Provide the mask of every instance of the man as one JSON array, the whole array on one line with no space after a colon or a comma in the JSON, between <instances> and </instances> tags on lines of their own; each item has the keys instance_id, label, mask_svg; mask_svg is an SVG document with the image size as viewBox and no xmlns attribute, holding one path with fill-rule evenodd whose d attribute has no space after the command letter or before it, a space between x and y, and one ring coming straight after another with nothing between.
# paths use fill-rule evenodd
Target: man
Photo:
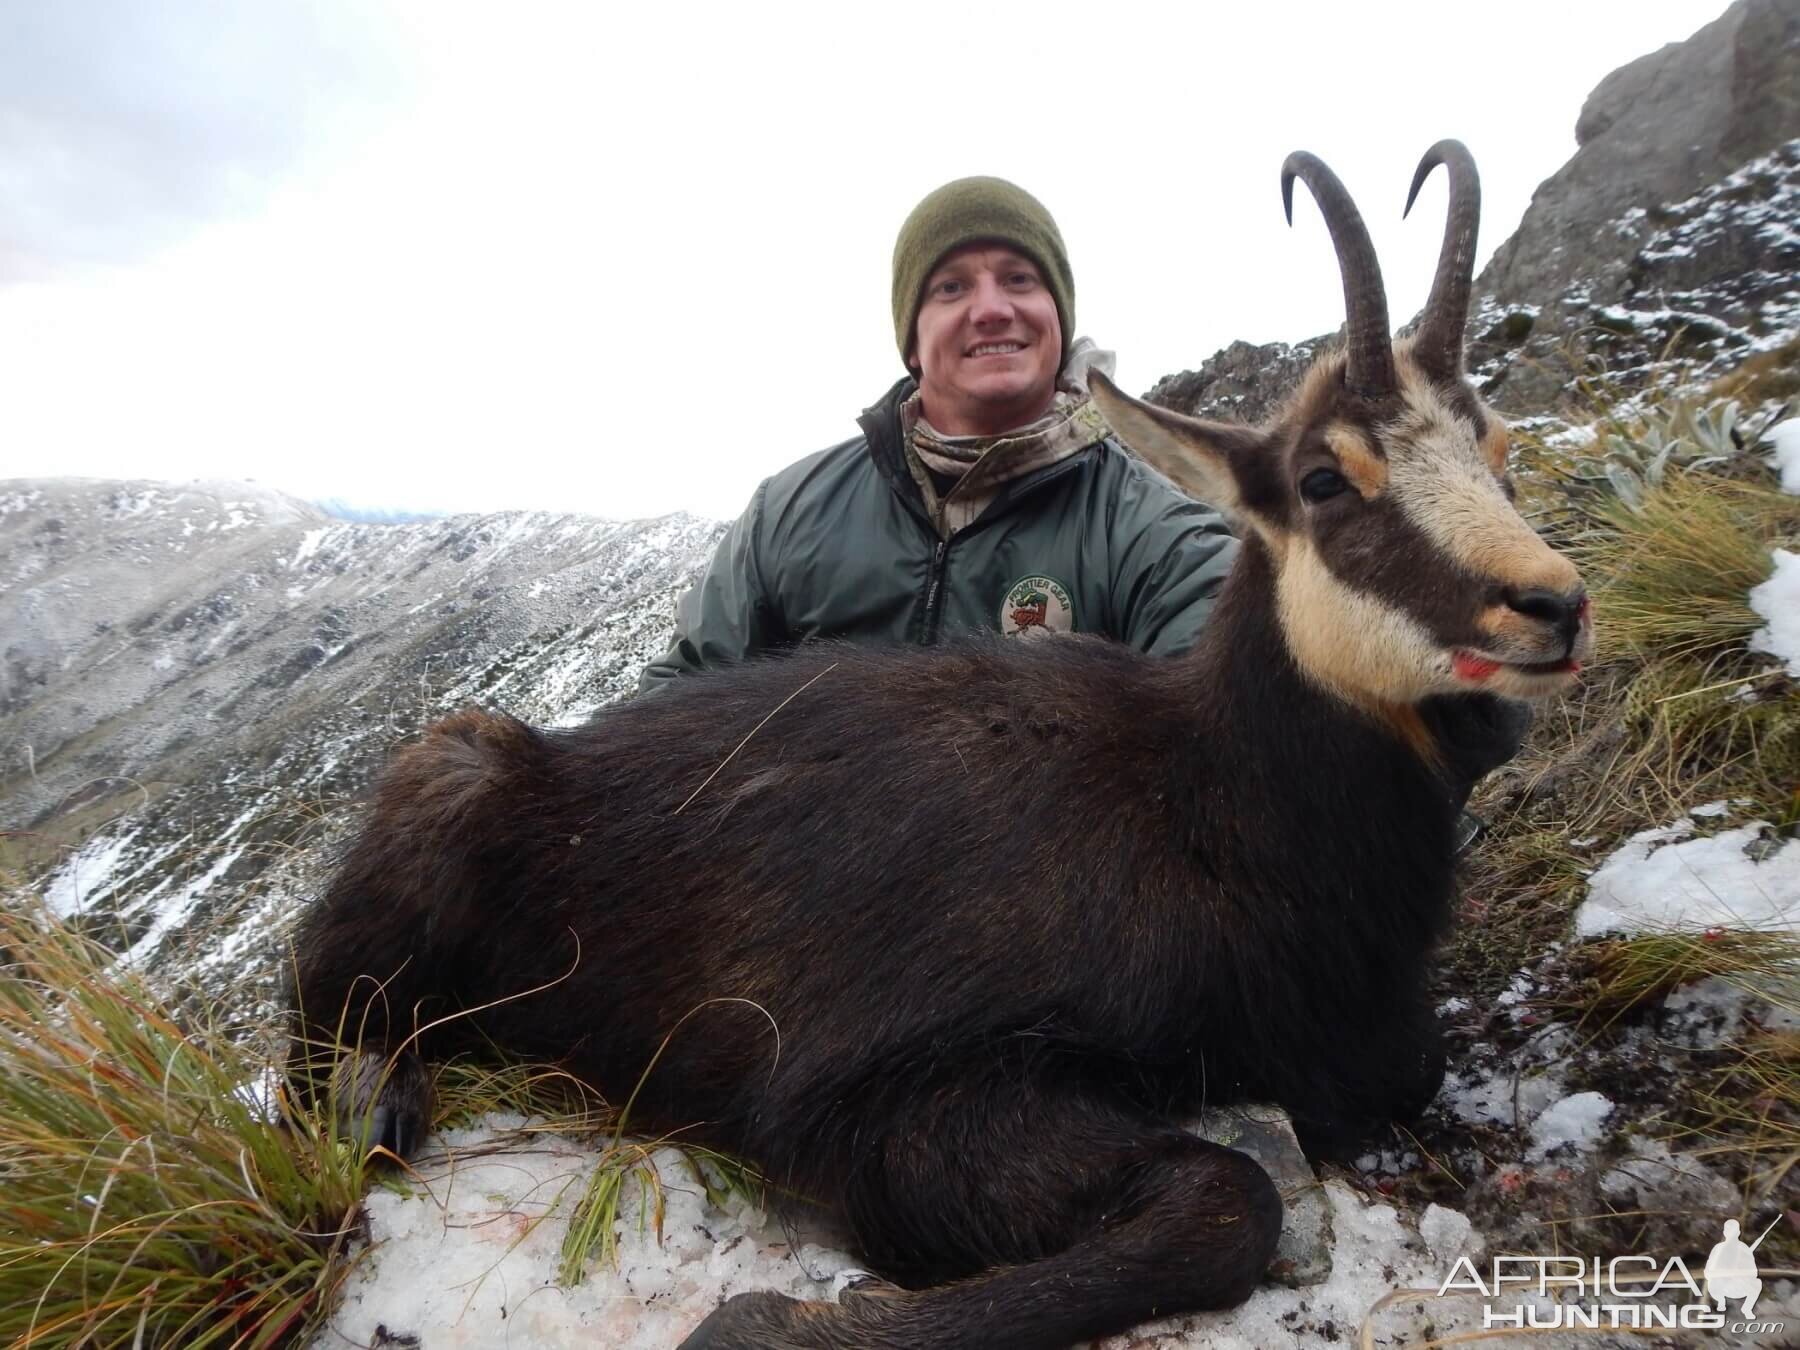
<instances>
[{"instance_id":1,"label":"man","mask_svg":"<svg viewBox=\"0 0 1800 1350\"><path fill-rule=\"evenodd\" d=\"M683 600L671 649L642 673L640 689L814 637L930 644L964 633L1095 632L1161 655L1191 646L1235 555L1236 543L1219 514L1185 496L1113 441L1086 393L1085 373L1105 355L1074 339L1074 282L1060 233L1045 207L1022 189L994 177L947 183L920 202L903 225L894 249L892 302L897 346L911 372L861 416L862 435L803 460L764 482L725 536L700 583Z\"/></svg>"},{"instance_id":2,"label":"man","mask_svg":"<svg viewBox=\"0 0 1800 1350\"><path fill-rule=\"evenodd\" d=\"M897 347L911 373L861 416L862 435L800 461L765 481L724 536L703 578L681 602L673 644L640 676L640 694L688 674L817 637L930 645L960 633L1095 633L1161 656L1180 653L1198 637L1238 547L1221 515L1179 491L1114 441L1085 392L1086 370L1111 359L1074 332L1074 282L1062 238L1048 211L1030 194L1000 178L954 180L925 197L902 225L893 254L892 305ZM1524 705L1485 696L1431 699L1423 711L1444 752L1451 793L1460 805L1481 776L1514 754L1530 720ZM1480 827L1465 815L1465 843Z\"/></svg>"}]
</instances>

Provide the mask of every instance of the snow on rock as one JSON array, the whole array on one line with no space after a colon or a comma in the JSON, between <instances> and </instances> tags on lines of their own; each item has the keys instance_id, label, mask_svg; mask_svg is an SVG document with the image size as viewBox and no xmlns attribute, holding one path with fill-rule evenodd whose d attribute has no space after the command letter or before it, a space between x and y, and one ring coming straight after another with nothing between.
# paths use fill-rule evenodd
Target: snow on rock
<instances>
[{"instance_id":1,"label":"snow on rock","mask_svg":"<svg viewBox=\"0 0 1800 1350\"><path fill-rule=\"evenodd\" d=\"M1606 859L1588 881L1588 898L1575 914L1576 935L1590 938L1610 931L1630 935L1673 930L1704 930L1717 927L1800 933L1800 841L1790 840L1758 859L1749 853L1768 823L1758 820L1709 837L1693 839L1694 820L1685 816L1673 824L1639 832Z\"/></svg>"},{"instance_id":2,"label":"snow on rock","mask_svg":"<svg viewBox=\"0 0 1800 1350\"><path fill-rule=\"evenodd\" d=\"M1779 475L1782 492L1800 495L1800 417L1783 421L1769 431L1767 437L1773 448L1770 457L1771 465Z\"/></svg>"},{"instance_id":3,"label":"snow on rock","mask_svg":"<svg viewBox=\"0 0 1800 1350\"><path fill-rule=\"evenodd\" d=\"M1754 633L1749 642L1750 650L1772 654L1785 662L1789 675L1800 679L1800 555L1780 548L1773 550L1774 570L1769 579L1751 590L1748 597L1751 608L1768 622Z\"/></svg>"},{"instance_id":4,"label":"snow on rock","mask_svg":"<svg viewBox=\"0 0 1800 1350\"><path fill-rule=\"evenodd\" d=\"M1736 1214L1742 1201L1735 1187L1703 1162L1687 1154L1672 1153L1664 1141L1633 1136L1630 1155L1613 1164L1600 1178L1600 1192L1620 1209L1636 1209L1649 1212L1717 1214L1722 1218Z\"/></svg>"},{"instance_id":5,"label":"snow on rock","mask_svg":"<svg viewBox=\"0 0 1800 1350\"><path fill-rule=\"evenodd\" d=\"M1471 1221L1460 1212L1433 1203L1428 1206L1418 1225L1420 1236L1433 1256L1447 1267L1462 1256L1478 1252L1483 1244L1479 1235L1475 1233Z\"/></svg>"},{"instance_id":6,"label":"snow on rock","mask_svg":"<svg viewBox=\"0 0 1800 1350\"><path fill-rule=\"evenodd\" d=\"M1473 1069L1467 1074L1447 1073L1440 1096L1452 1115L1469 1125L1491 1125L1509 1127L1531 1121L1563 1093L1562 1075L1553 1071L1515 1074L1502 1071L1491 1075Z\"/></svg>"},{"instance_id":7,"label":"snow on rock","mask_svg":"<svg viewBox=\"0 0 1800 1350\"><path fill-rule=\"evenodd\" d=\"M735 1196L724 1211L709 1203L678 1154L666 1148L652 1155L664 1189L661 1243L637 1183L626 1181L620 1203L616 1268L590 1261L583 1283L566 1289L555 1281L567 1221L595 1165L596 1152L554 1134L522 1135L522 1118L497 1116L471 1129L446 1131L416 1164L417 1176L372 1192L367 1203L371 1239L343 1287L341 1303L312 1349L383 1343L376 1328L438 1350L485 1350L489 1347L592 1344L619 1350L664 1350L677 1345L724 1297L758 1288L816 1301L834 1299L855 1262L824 1233L796 1231ZM1097 1344L1095 1350L1306 1350L1349 1339L1377 1302L1400 1286L1436 1286L1457 1255L1480 1250L1481 1241L1464 1215L1433 1205L1416 1233L1390 1204L1367 1204L1351 1187L1334 1179L1323 1186L1333 1213L1333 1273L1326 1283L1299 1291L1266 1284L1238 1309L1155 1322ZM1426 1313L1399 1306L1377 1315L1383 1334L1423 1327ZM1446 1308L1429 1309L1443 1327Z\"/></svg>"},{"instance_id":8,"label":"snow on rock","mask_svg":"<svg viewBox=\"0 0 1800 1350\"><path fill-rule=\"evenodd\" d=\"M1605 1121L1615 1109L1614 1103L1600 1092L1588 1091L1570 1095L1552 1104L1540 1113L1530 1128L1531 1144L1526 1156L1529 1161L1542 1161L1554 1155L1560 1158L1589 1153L1595 1149L1603 1137Z\"/></svg>"}]
</instances>

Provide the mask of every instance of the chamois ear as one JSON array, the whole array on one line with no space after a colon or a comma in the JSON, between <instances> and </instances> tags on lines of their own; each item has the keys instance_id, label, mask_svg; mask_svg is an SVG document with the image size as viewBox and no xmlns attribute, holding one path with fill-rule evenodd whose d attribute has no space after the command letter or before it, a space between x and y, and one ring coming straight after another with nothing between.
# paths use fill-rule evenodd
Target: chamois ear
<instances>
[{"instance_id":1,"label":"chamois ear","mask_svg":"<svg viewBox=\"0 0 1800 1350\"><path fill-rule=\"evenodd\" d=\"M1203 421L1129 397L1100 371L1089 371L1089 387L1095 403L1113 430L1131 449L1188 494L1221 511L1236 512L1243 510L1243 498L1231 460L1251 448L1256 434L1249 428Z\"/></svg>"}]
</instances>

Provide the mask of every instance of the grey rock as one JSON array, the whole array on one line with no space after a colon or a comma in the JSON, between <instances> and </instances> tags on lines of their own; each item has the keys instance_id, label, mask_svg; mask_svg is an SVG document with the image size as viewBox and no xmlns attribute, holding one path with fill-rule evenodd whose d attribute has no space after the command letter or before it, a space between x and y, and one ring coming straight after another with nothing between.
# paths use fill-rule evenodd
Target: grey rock
<instances>
[{"instance_id":1,"label":"grey rock","mask_svg":"<svg viewBox=\"0 0 1800 1350\"><path fill-rule=\"evenodd\" d=\"M1210 1110L1191 1128L1204 1139L1241 1151L1256 1160L1273 1179L1285 1205L1283 1225L1276 1253L1268 1273L1270 1280L1293 1289L1324 1283L1332 1273L1333 1221L1328 1199L1299 1145L1290 1117L1278 1105L1258 1104Z\"/></svg>"},{"instance_id":2,"label":"grey rock","mask_svg":"<svg viewBox=\"0 0 1800 1350\"><path fill-rule=\"evenodd\" d=\"M1577 154L1541 184L1515 233L1501 245L1476 281L1468 366L1487 398L1509 416L1565 411L1581 402L1580 380L1599 373L1628 390L1643 385L1652 370L1684 362L1686 380L1697 385L1800 330L1800 40L1800 0L1741 0L1686 41L1667 45L1610 74L1590 93L1577 122ZM1193 370L1163 379L1147 397L1192 415L1256 422L1266 418L1316 353L1335 339L1328 333L1293 345L1233 343Z\"/></svg>"},{"instance_id":3,"label":"grey rock","mask_svg":"<svg viewBox=\"0 0 1800 1350\"><path fill-rule=\"evenodd\" d=\"M1652 213L1664 203L1678 202L1800 134L1800 0L1740 0L1684 42L1670 44L1609 74L1590 94L1576 123L1577 153L1538 188L1518 229L1496 252L1477 280L1477 290L1503 305L1543 301L1579 280L1591 283L1610 265L1627 263L1635 251L1634 241L1606 228L1636 209Z\"/></svg>"}]
</instances>

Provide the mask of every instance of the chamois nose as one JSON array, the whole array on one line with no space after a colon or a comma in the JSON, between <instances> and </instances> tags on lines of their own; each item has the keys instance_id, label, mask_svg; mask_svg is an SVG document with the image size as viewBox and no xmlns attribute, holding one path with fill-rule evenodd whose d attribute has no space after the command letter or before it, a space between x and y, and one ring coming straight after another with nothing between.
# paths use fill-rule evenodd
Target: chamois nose
<instances>
[{"instance_id":1,"label":"chamois nose","mask_svg":"<svg viewBox=\"0 0 1800 1350\"><path fill-rule=\"evenodd\" d=\"M1501 595L1507 606L1516 612L1552 626L1571 647L1579 633L1582 620L1588 610L1588 599L1584 589L1579 587L1570 592L1561 593L1545 588L1522 588L1506 587Z\"/></svg>"}]
</instances>

